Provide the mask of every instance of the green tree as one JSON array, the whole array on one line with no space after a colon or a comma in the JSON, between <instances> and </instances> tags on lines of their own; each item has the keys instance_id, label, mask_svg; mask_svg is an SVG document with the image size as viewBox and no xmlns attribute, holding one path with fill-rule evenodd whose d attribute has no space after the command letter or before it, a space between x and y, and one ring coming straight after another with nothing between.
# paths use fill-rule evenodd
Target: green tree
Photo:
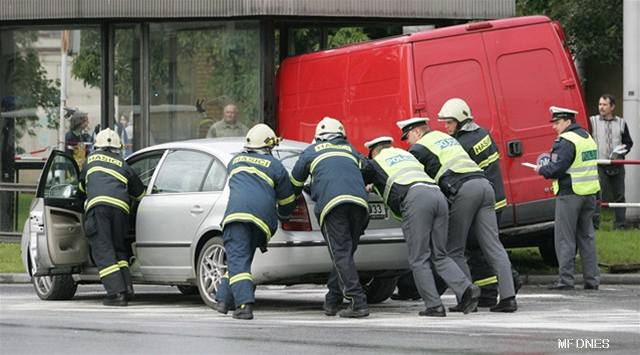
<instances>
[{"instance_id":1,"label":"green tree","mask_svg":"<svg viewBox=\"0 0 640 355\"><path fill-rule=\"evenodd\" d=\"M564 29L568 43L574 54L581 60L594 59L604 63L610 63L619 62L622 57L622 0L516 0L517 15L521 16L528 15L545 15L554 20L558 20Z\"/></svg>"},{"instance_id":2,"label":"green tree","mask_svg":"<svg viewBox=\"0 0 640 355\"><path fill-rule=\"evenodd\" d=\"M40 126L37 109L42 109L46 116L47 128L57 129L59 125L59 81L47 78L47 72L40 62L38 51L32 46L38 39L38 31L13 31L16 48L14 55L12 69L7 78L11 88L15 103L14 110L21 113L15 117L15 140L17 145L25 134L36 136L35 129ZM26 152L18 144L15 149L18 155Z\"/></svg>"}]
</instances>

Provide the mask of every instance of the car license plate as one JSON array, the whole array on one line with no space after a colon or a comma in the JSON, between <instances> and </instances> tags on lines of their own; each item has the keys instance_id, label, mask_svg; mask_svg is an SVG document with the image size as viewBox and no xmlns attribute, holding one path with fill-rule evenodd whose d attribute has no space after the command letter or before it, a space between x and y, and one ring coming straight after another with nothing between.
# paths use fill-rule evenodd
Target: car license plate
<instances>
[{"instance_id":1,"label":"car license plate","mask_svg":"<svg viewBox=\"0 0 640 355\"><path fill-rule=\"evenodd\" d=\"M367 205L369 206L369 210L370 218L373 219L383 219L387 218L387 210L385 204L380 202L371 202Z\"/></svg>"}]
</instances>

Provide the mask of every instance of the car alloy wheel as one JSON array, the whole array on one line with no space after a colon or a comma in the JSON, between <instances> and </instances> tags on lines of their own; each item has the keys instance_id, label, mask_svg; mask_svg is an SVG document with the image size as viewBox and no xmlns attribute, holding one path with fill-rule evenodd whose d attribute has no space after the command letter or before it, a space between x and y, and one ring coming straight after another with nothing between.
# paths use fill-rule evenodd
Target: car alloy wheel
<instances>
[{"instance_id":1,"label":"car alloy wheel","mask_svg":"<svg viewBox=\"0 0 640 355\"><path fill-rule=\"evenodd\" d=\"M214 308L216 303L215 296L219 285L223 276L227 271L226 262L226 255L221 237L214 237L205 243L198 258L197 268L198 286L202 300L209 306Z\"/></svg>"}]
</instances>

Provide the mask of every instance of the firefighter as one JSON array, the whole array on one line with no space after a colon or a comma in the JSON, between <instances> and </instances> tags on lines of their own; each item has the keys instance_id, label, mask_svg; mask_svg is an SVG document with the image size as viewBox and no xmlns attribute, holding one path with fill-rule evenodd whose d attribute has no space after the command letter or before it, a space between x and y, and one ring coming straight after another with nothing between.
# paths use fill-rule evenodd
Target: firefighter
<instances>
[{"instance_id":1,"label":"firefighter","mask_svg":"<svg viewBox=\"0 0 640 355\"><path fill-rule=\"evenodd\" d=\"M278 218L286 218L295 208L295 197L288 173L280 161L272 155L272 149L279 144L280 140L269 126L261 123L254 126L249 130L246 136L245 150L233 157L227 169L229 178L229 200L223 220L223 239L227 260L227 271L222 280L216 295L216 310L226 315L230 309L234 309L233 318L248 320L253 319L253 305L255 301L254 288L254 279L251 273L251 267L256 248L260 248L262 252L266 252L268 241L277 229Z\"/></svg>"},{"instance_id":2,"label":"firefighter","mask_svg":"<svg viewBox=\"0 0 640 355\"><path fill-rule=\"evenodd\" d=\"M448 220L448 207L446 199L433 179L424 172L424 168L413 155L406 151L392 146L393 141L392 137L380 137L365 143L371 160L366 160L362 170L365 184L373 184L375 192L382 197L394 216L402 221L402 229L407 244L409 265L412 271L417 289L425 304L426 310L418 312L420 316L446 317L446 313L435 285L434 276L430 264L433 263L436 271L453 290L460 302L459 309L466 314L476 308L481 290L470 281L446 252Z\"/></svg>"},{"instance_id":3,"label":"firefighter","mask_svg":"<svg viewBox=\"0 0 640 355\"><path fill-rule=\"evenodd\" d=\"M550 108L552 127L559 134L551 150L550 162L546 165L536 167L536 171L546 179L553 179L553 191L556 196L554 237L556 253L559 265L559 279L548 289L561 290L574 290L574 264L577 248L580 252L585 289L598 290L600 279L597 261L594 230L592 219L596 203L596 195L600 190L597 166L597 146L590 134L576 123L577 111L553 106Z\"/></svg>"},{"instance_id":4,"label":"firefighter","mask_svg":"<svg viewBox=\"0 0 640 355\"><path fill-rule=\"evenodd\" d=\"M412 118L397 122L398 127L402 130L402 138L411 144L410 151L423 165L427 174L434 179L450 202L449 227L447 250L452 258L470 279L470 273L464 254L467 239L471 230L476 235L479 245L492 268L497 273L500 298L500 302L489 310L493 312L515 312L517 308L513 279L511 273L511 266L507 253L499 240L498 229L494 210L495 204L494 192L483 172L464 150L456 139L442 132L429 130L428 118Z\"/></svg>"},{"instance_id":5,"label":"firefighter","mask_svg":"<svg viewBox=\"0 0 640 355\"><path fill-rule=\"evenodd\" d=\"M345 297L349 302L348 308L340 312L340 317L356 318L367 317L369 313L366 296L360 283L353 256L358 246L359 238L364 232L369 220L367 196L368 197L360 170L363 157L349 143L343 126L337 119L325 117L317 125L315 133L315 143L307 147L301 154L292 172L291 179L297 194L300 194L309 175L312 176L310 190L312 199L316 202L314 211L321 227L321 231L326 242L333 265L327 284L328 290L323 307L325 315L334 316L338 313Z\"/></svg>"},{"instance_id":6,"label":"firefighter","mask_svg":"<svg viewBox=\"0 0 640 355\"><path fill-rule=\"evenodd\" d=\"M128 302L134 295L131 274L129 268L130 248L125 241L128 231L131 197L139 201L145 193L145 187L139 178L119 154L122 148L120 139L116 132L108 128L99 132L96 138L94 151L88 156L81 174L80 190L86 193L84 228L99 275L107 294L102 303L107 306L127 306Z\"/></svg>"},{"instance_id":7,"label":"firefighter","mask_svg":"<svg viewBox=\"0 0 640 355\"><path fill-rule=\"evenodd\" d=\"M495 195L495 211L497 222L499 227L502 211L507 204L499 161L499 153L496 145L489 132L475 123L471 110L467 103L459 98L453 98L446 101L438 114L440 120L444 121L447 132L456 139L474 162L482 169L493 188ZM493 307L497 302L497 278L494 272L488 264L473 233L471 233L466 248L467 260L474 283L482 288L482 293L479 303L479 307ZM512 269L516 293L520 286L519 276L516 270Z\"/></svg>"}]
</instances>

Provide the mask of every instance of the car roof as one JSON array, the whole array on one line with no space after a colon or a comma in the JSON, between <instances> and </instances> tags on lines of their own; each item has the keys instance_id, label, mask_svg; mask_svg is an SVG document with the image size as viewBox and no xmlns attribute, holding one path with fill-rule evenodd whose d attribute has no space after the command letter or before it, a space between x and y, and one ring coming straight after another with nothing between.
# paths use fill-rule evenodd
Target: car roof
<instances>
[{"instance_id":1,"label":"car roof","mask_svg":"<svg viewBox=\"0 0 640 355\"><path fill-rule=\"evenodd\" d=\"M205 152L215 156L227 163L234 155L244 150L245 137L228 137L226 138L209 138L170 142L155 145L144 148L131 155L128 160L151 151L171 149L178 149L195 150ZM309 144L307 143L284 139L275 150L288 150L303 151Z\"/></svg>"}]
</instances>

